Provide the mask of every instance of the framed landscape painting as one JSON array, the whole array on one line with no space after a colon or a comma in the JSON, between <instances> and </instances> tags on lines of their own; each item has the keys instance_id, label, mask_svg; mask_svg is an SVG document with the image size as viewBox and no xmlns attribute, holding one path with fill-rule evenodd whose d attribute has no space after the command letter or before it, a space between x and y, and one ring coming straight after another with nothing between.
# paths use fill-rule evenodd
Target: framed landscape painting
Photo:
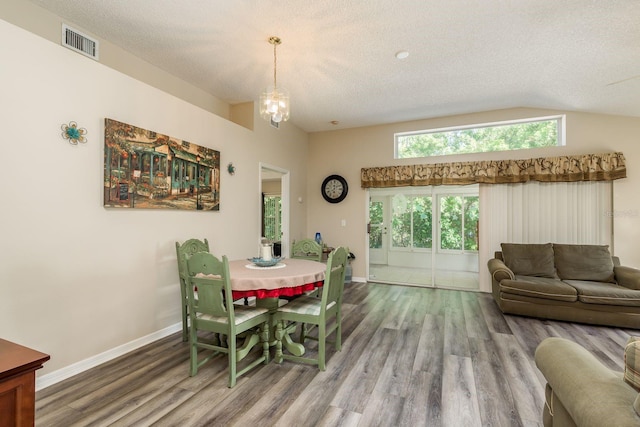
<instances>
[{"instance_id":1,"label":"framed landscape painting","mask_svg":"<svg viewBox=\"0 0 640 427\"><path fill-rule=\"evenodd\" d=\"M220 152L215 150L106 118L105 123L104 179L104 207L152 209L173 209L219 211L220 201Z\"/></svg>"}]
</instances>

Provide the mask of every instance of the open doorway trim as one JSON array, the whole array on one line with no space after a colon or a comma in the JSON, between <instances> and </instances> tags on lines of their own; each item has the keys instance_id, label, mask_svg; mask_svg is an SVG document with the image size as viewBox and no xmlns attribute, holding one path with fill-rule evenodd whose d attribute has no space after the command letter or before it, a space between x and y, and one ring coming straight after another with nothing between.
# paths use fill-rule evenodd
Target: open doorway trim
<instances>
[{"instance_id":1,"label":"open doorway trim","mask_svg":"<svg viewBox=\"0 0 640 427\"><path fill-rule=\"evenodd\" d=\"M281 175L281 192L282 214L282 219L281 230L282 234L281 243L281 255L285 257L289 257L290 225L290 171L279 167L262 162L259 162L259 175L258 196L261 201L262 197L262 189L263 171L275 172ZM262 215L258 215L259 226L257 230L262 230ZM260 238L263 236L257 236Z\"/></svg>"}]
</instances>

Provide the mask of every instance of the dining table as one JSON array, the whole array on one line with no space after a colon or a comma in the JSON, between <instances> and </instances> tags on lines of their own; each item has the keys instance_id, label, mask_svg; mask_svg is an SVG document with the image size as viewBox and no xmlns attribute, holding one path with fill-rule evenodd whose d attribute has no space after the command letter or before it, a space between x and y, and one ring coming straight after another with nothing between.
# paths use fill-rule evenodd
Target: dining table
<instances>
[{"instance_id":1,"label":"dining table","mask_svg":"<svg viewBox=\"0 0 640 427\"><path fill-rule=\"evenodd\" d=\"M232 296L234 300L255 297L257 306L267 308L274 314L284 299L298 296L322 287L325 276L326 264L320 262L302 259L288 258L280 261L272 267L261 267L246 259L235 260L229 261L229 272L231 279ZM290 336L291 329L283 337L283 345L292 354L300 356L304 354L304 345L293 342ZM272 332L275 325L271 324Z\"/></svg>"}]
</instances>

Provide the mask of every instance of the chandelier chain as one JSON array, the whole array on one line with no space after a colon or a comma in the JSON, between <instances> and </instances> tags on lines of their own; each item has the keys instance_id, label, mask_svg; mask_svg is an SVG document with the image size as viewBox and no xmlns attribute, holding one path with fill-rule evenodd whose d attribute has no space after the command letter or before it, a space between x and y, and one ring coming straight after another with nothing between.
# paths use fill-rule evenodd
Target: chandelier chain
<instances>
[{"instance_id":1,"label":"chandelier chain","mask_svg":"<svg viewBox=\"0 0 640 427\"><path fill-rule=\"evenodd\" d=\"M282 43L280 38L276 36L271 36L268 41L274 46L274 90L276 89L277 85L277 46Z\"/></svg>"},{"instance_id":2,"label":"chandelier chain","mask_svg":"<svg viewBox=\"0 0 640 427\"><path fill-rule=\"evenodd\" d=\"M274 90L276 90L277 86L276 84L277 80L277 54L276 56L277 45L278 43L273 42L274 50Z\"/></svg>"}]
</instances>

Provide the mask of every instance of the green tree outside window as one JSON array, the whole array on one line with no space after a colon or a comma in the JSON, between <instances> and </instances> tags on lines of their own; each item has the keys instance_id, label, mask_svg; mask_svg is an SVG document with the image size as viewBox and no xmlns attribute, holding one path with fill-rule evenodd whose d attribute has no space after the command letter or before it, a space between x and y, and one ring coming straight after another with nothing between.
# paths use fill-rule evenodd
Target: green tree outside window
<instances>
[{"instance_id":1,"label":"green tree outside window","mask_svg":"<svg viewBox=\"0 0 640 427\"><path fill-rule=\"evenodd\" d=\"M440 248L446 250L451 250L478 251L478 245L479 205L479 196L443 196L440 200Z\"/></svg>"},{"instance_id":2,"label":"green tree outside window","mask_svg":"<svg viewBox=\"0 0 640 427\"><path fill-rule=\"evenodd\" d=\"M550 120L534 121L491 126L461 129L439 132L427 132L396 135L396 152L397 158L410 158L457 154L528 149L561 145L558 130L562 118L555 118Z\"/></svg>"},{"instance_id":3,"label":"green tree outside window","mask_svg":"<svg viewBox=\"0 0 640 427\"><path fill-rule=\"evenodd\" d=\"M391 224L392 231L391 229L392 247L407 248L411 247L412 221L411 202L410 198L401 194L399 195L395 195L392 199L393 210Z\"/></svg>"},{"instance_id":4,"label":"green tree outside window","mask_svg":"<svg viewBox=\"0 0 640 427\"><path fill-rule=\"evenodd\" d=\"M279 241L281 237L281 219L282 215L281 198L280 196L267 196L264 197L264 237L271 241Z\"/></svg>"},{"instance_id":5,"label":"green tree outside window","mask_svg":"<svg viewBox=\"0 0 640 427\"><path fill-rule=\"evenodd\" d=\"M383 210L383 202L374 201L370 203L369 210L369 222L371 226L370 230L369 241L369 248L374 249L380 249L382 246L382 240Z\"/></svg>"},{"instance_id":6,"label":"green tree outside window","mask_svg":"<svg viewBox=\"0 0 640 427\"><path fill-rule=\"evenodd\" d=\"M412 228L413 242L413 247L429 249L432 247L432 197L414 197L412 203L412 216L413 224Z\"/></svg>"},{"instance_id":7,"label":"green tree outside window","mask_svg":"<svg viewBox=\"0 0 640 427\"><path fill-rule=\"evenodd\" d=\"M432 196L408 196L400 194L392 197L391 244L393 248L424 249L433 249L433 216ZM443 195L439 197L440 231L440 249L455 251L478 251L479 200L479 196L457 195ZM375 223L373 218L378 215L372 205L370 212L371 224ZM373 226L370 241L374 240ZM382 214L380 205L380 218ZM370 244L371 249L375 247Z\"/></svg>"}]
</instances>

